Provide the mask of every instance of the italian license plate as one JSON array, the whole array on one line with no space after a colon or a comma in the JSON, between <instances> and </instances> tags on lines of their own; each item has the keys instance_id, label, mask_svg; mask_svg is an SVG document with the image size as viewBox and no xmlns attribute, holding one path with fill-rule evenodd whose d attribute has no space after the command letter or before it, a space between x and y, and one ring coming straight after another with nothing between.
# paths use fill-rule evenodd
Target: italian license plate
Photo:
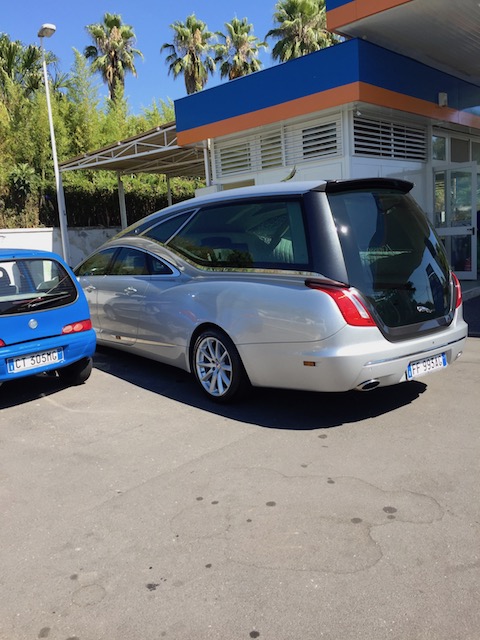
<instances>
[{"instance_id":1,"label":"italian license plate","mask_svg":"<svg viewBox=\"0 0 480 640\"><path fill-rule=\"evenodd\" d=\"M27 370L41 369L47 365L64 362L64 358L63 347L50 350L31 354L7 359L7 369L9 373L13 374Z\"/></svg>"},{"instance_id":2,"label":"italian license plate","mask_svg":"<svg viewBox=\"0 0 480 640\"><path fill-rule=\"evenodd\" d=\"M442 353L437 355L421 359L410 363L407 368L407 378L409 380L420 377L436 370L445 368L447 365L446 353Z\"/></svg>"}]
</instances>

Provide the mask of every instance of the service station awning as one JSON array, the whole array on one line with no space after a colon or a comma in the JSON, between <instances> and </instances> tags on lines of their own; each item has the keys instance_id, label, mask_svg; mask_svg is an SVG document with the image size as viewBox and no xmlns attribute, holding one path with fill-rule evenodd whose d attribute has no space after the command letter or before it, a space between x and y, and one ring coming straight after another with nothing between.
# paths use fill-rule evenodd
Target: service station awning
<instances>
[{"instance_id":1,"label":"service station awning","mask_svg":"<svg viewBox=\"0 0 480 640\"><path fill-rule=\"evenodd\" d=\"M151 130L63 162L59 164L60 173L77 170L99 170L116 171L117 178L121 224L124 229L127 225L125 197L122 179L123 175L133 173L153 173L166 175L167 184L167 192L168 204L172 203L170 183L170 177L199 177L205 179L208 186L211 182L208 149L206 143L184 146L178 146L177 141L176 122L172 122L157 127Z\"/></svg>"},{"instance_id":2,"label":"service station awning","mask_svg":"<svg viewBox=\"0 0 480 640\"><path fill-rule=\"evenodd\" d=\"M207 150L204 144L185 146L178 146L177 141L176 123L172 122L155 128L149 131L60 163L60 172L76 170L105 170L114 171L121 175L132 173L156 173L163 174L169 177L202 177L207 178L208 161Z\"/></svg>"}]
</instances>

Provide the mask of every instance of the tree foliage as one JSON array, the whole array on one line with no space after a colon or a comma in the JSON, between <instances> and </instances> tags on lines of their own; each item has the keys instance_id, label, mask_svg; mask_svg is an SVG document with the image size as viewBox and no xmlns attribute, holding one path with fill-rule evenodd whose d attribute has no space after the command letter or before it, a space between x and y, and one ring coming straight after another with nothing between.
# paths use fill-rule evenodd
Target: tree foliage
<instances>
[{"instance_id":1,"label":"tree foliage","mask_svg":"<svg viewBox=\"0 0 480 640\"><path fill-rule=\"evenodd\" d=\"M42 55L41 50L38 46L32 45L25 46L19 41L11 41L7 35L2 33L0 36L0 96L4 102L9 102L11 92L17 87L20 87L26 97L30 96L33 93L38 90L42 82ZM49 61L52 62L51 56Z\"/></svg>"},{"instance_id":2,"label":"tree foliage","mask_svg":"<svg viewBox=\"0 0 480 640\"><path fill-rule=\"evenodd\" d=\"M124 92L125 75L137 73L135 61L143 56L136 47L133 27L123 24L121 15L105 13L102 22L86 26L87 35L94 41L81 53L74 49L74 63L68 73L62 72L55 56L49 50L45 51L58 158L60 162L143 132L175 119L173 102L156 99L138 115L131 115ZM5 33L0 33L0 227L58 225L54 172L42 67L42 49L36 45L13 40ZM253 25L246 19L234 18L225 24L224 32L212 32L202 20L191 14L186 19L172 23L173 39L159 50L167 53L168 72L176 78L183 76L187 94L202 90L217 67L221 78L233 79L259 70L262 64L258 54L267 47L253 33ZM283 61L315 51L336 41L325 29L325 0L278 0L273 17L276 26L265 36L277 40L272 53L274 60ZM110 172L74 171L63 174L69 226L120 224L116 177ZM164 176L142 174L124 177L129 223L166 204L166 182ZM200 180L179 178L171 180L174 201L192 196ZM99 75L108 88L108 99L101 99L95 78Z\"/></svg>"},{"instance_id":3,"label":"tree foliage","mask_svg":"<svg viewBox=\"0 0 480 640\"><path fill-rule=\"evenodd\" d=\"M99 73L108 86L110 100L115 100L119 93L119 87L124 88L125 74L129 72L136 76L135 57L143 57L142 53L134 47L135 35L132 26L122 24L121 16L117 14L104 13L103 23L97 23L89 25L85 28L95 44L85 47L85 57L91 61L92 69Z\"/></svg>"},{"instance_id":4,"label":"tree foliage","mask_svg":"<svg viewBox=\"0 0 480 640\"><path fill-rule=\"evenodd\" d=\"M267 48L266 42L262 42L252 33L253 29L253 25L248 23L247 18L239 19L235 17L229 23L225 23L226 33L216 32L221 41L215 48L216 57L215 62L220 64L220 75L222 79L226 77L230 80L258 71L262 65L258 57L259 51Z\"/></svg>"},{"instance_id":5,"label":"tree foliage","mask_svg":"<svg viewBox=\"0 0 480 640\"><path fill-rule=\"evenodd\" d=\"M0 228L49 225L58 225L55 185L48 117L42 71L42 54L40 48L10 40L7 34L0 35ZM113 98L101 102L94 71L83 54L74 49L74 63L68 74L59 74L54 56L46 52L48 66L52 114L54 123L58 160L62 161L91 151L174 120L174 110L172 101L155 101L137 116L130 115L122 84L117 84ZM120 225L116 176L110 172L82 172L63 173L68 220L70 226ZM164 177L141 174L124 178L129 222L167 205L167 186ZM171 180L174 201L192 196L199 181L187 179Z\"/></svg>"},{"instance_id":6,"label":"tree foliage","mask_svg":"<svg viewBox=\"0 0 480 640\"><path fill-rule=\"evenodd\" d=\"M207 83L208 75L214 73L216 67L213 56L214 50L213 40L214 34L208 30L207 25L193 14L188 16L185 22L177 21L170 25L174 33L173 42L163 44L160 51L169 51L166 61L169 67L169 71L175 78L183 74L187 94L191 94L202 90Z\"/></svg>"},{"instance_id":7,"label":"tree foliage","mask_svg":"<svg viewBox=\"0 0 480 640\"><path fill-rule=\"evenodd\" d=\"M275 8L274 21L278 25L267 33L266 38L272 38L277 40L272 51L273 59L283 62L309 54L336 43L338 38L326 30L326 17L325 0L279 0Z\"/></svg>"}]
</instances>

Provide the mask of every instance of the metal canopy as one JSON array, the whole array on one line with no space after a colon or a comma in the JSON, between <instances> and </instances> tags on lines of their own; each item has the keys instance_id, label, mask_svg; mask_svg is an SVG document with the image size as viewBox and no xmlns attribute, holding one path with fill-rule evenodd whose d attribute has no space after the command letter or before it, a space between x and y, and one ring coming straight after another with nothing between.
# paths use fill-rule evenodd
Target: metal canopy
<instances>
[{"instance_id":1,"label":"metal canopy","mask_svg":"<svg viewBox=\"0 0 480 640\"><path fill-rule=\"evenodd\" d=\"M172 122L158 127L149 131L94 151L60 163L60 172L76 170L105 170L116 171L119 176L130 173L156 173L163 174L169 177L206 177L206 169L205 148L203 144L180 147L177 143L176 124Z\"/></svg>"}]
</instances>

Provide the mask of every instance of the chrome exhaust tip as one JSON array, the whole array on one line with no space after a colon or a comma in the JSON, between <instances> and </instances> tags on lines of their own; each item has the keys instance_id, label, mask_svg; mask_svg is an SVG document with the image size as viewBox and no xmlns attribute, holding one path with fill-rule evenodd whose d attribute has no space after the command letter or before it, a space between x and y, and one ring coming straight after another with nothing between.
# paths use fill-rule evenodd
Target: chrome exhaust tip
<instances>
[{"instance_id":1,"label":"chrome exhaust tip","mask_svg":"<svg viewBox=\"0 0 480 640\"><path fill-rule=\"evenodd\" d=\"M372 379L361 383L361 384L356 387L356 390L361 391L370 391L374 389L379 386L380 382L380 381L376 379Z\"/></svg>"}]
</instances>

